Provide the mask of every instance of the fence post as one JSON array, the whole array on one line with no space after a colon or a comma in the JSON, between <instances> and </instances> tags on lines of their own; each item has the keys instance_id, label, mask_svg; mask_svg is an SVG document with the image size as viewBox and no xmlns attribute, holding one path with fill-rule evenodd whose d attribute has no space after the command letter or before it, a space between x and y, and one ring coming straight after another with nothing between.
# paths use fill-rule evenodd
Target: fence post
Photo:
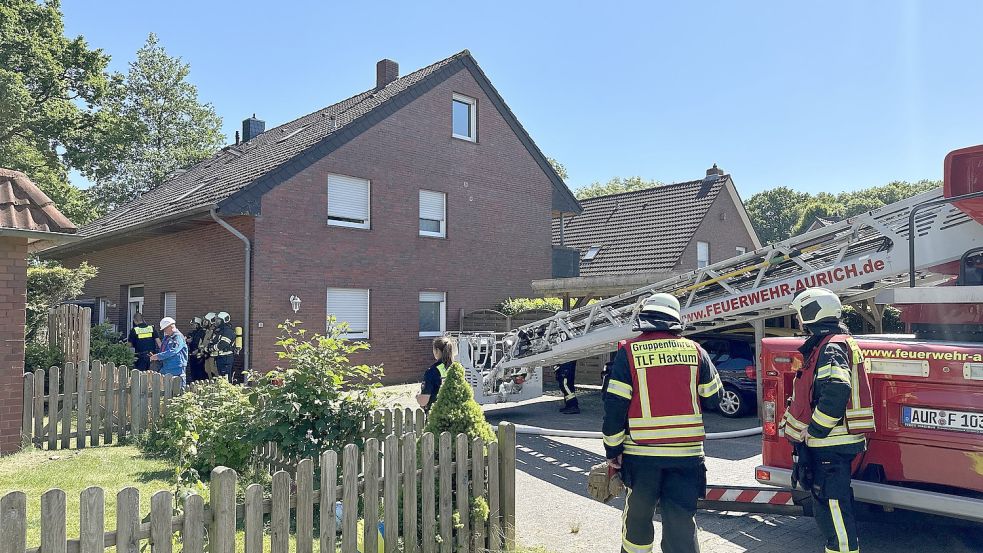
<instances>
[{"instance_id":1,"label":"fence post","mask_svg":"<svg viewBox=\"0 0 983 553\"><path fill-rule=\"evenodd\" d=\"M103 415L103 424L104 422L103 433L104 443L108 445L113 443L113 430L114 414L116 402L115 385L116 366L110 362L104 369L105 405Z\"/></svg>"},{"instance_id":2,"label":"fence post","mask_svg":"<svg viewBox=\"0 0 983 553\"><path fill-rule=\"evenodd\" d=\"M386 553L396 553L399 531L399 514L400 456L399 437L395 434L389 434L385 440L384 461L385 465L384 516L384 537ZM401 410L396 410L396 420L401 426L402 414Z\"/></svg>"},{"instance_id":3,"label":"fence post","mask_svg":"<svg viewBox=\"0 0 983 553\"><path fill-rule=\"evenodd\" d=\"M434 437L433 433L425 433L422 437L421 456L423 464L421 477L422 505L421 538L422 536L423 553L437 553L436 543L435 496L435 477L434 456L435 450Z\"/></svg>"},{"instance_id":4,"label":"fence post","mask_svg":"<svg viewBox=\"0 0 983 553\"><path fill-rule=\"evenodd\" d=\"M34 375L26 372L23 376L23 395L22 404L23 406L21 440L22 447L28 447L32 442L34 418Z\"/></svg>"},{"instance_id":5,"label":"fence post","mask_svg":"<svg viewBox=\"0 0 983 553\"><path fill-rule=\"evenodd\" d=\"M290 476L285 470L279 470L272 476L272 499L270 525L271 553L288 553L289 545L290 515L290 495L291 481ZM233 497L233 510L234 508L234 495Z\"/></svg>"},{"instance_id":6,"label":"fence post","mask_svg":"<svg viewBox=\"0 0 983 553\"><path fill-rule=\"evenodd\" d=\"M26 505L27 501L25 493L17 491L8 493L0 498L0 522L0 553L23 553L26 549L27 512Z\"/></svg>"},{"instance_id":7,"label":"fence post","mask_svg":"<svg viewBox=\"0 0 983 553\"><path fill-rule=\"evenodd\" d=\"M494 553L500 551L501 535L500 484L499 449L499 445L497 441L488 445L488 485L489 507L488 544L488 550Z\"/></svg>"},{"instance_id":8,"label":"fence post","mask_svg":"<svg viewBox=\"0 0 983 553\"><path fill-rule=\"evenodd\" d=\"M441 432L439 440L439 521L441 541L440 546L441 553L452 553L454 547L452 531L452 460L451 434L447 432Z\"/></svg>"},{"instance_id":9,"label":"fence post","mask_svg":"<svg viewBox=\"0 0 983 553\"><path fill-rule=\"evenodd\" d=\"M129 433L128 426L128 418L127 414L129 403L128 399L130 383L130 373L126 366L121 366L117 368L118 372L117 376L118 382L118 402L117 437L119 442L123 442Z\"/></svg>"},{"instance_id":10,"label":"fence post","mask_svg":"<svg viewBox=\"0 0 983 553\"><path fill-rule=\"evenodd\" d=\"M80 498L80 553L104 553L105 512L104 489L97 487L89 487L81 491Z\"/></svg>"},{"instance_id":11,"label":"fence post","mask_svg":"<svg viewBox=\"0 0 983 553\"><path fill-rule=\"evenodd\" d=\"M354 444L349 444L344 447L343 458L343 471L342 484L343 488L342 499L343 512L342 531L342 553L357 553L357 538L358 484L357 480L358 450Z\"/></svg>"},{"instance_id":12,"label":"fence post","mask_svg":"<svg viewBox=\"0 0 983 553\"><path fill-rule=\"evenodd\" d=\"M236 502L236 492L237 474L233 469L226 467L217 467L211 471L210 490L210 508L212 520L209 535L210 553L235 553Z\"/></svg>"},{"instance_id":13,"label":"fence post","mask_svg":"<svg viewBox=\"0 0 983 553\"><path fill-rule=\"evenodd\" d=\"M502 514L502 527L504 538L504 547L506 551L514 551L516 543L515 514L515 482L516 460L516 441L515 426L505 422L501 422L498 428L498 435L500 459L500 507Z\"/></svg>"},{"instance_id":14,"label":"fence post","mask_svg":"<svg viewBox=\"0 0 983 553\"><path fill-rule=\"evenodd\" d=\"M403 526L404 548L405 553L418 553L417 511L417 503L416 452L417 434L411 431L405 434L402 439L402 465L403 481L402 485L403 493ZM413 420L411 415L407 420Z\"/></svg>"},{"instance_id":15,"label":"fence post","mask_svg":"<svg viewBox=\"0 0 983 553\"><path fill-rule=\"evenodd\" d=\"M152 553L171 553L172 549L172 532L171 519L173 507L172 506L172 495L170 491L159 491L154 494L151 499L151 519L150 523L151 537L151 549Z\"/></svg>"},{"instance_id":16,"label":"fence post","mask_svg":"<svg viewBox=\"0 0 983 553\"><path fill-rule=\"evenodd\" d=\"M484 497L485 474L485 464L484 443L483 439L479 437L474 439L471 444L471 448L472 468L471 472L472 492L472 497L476 499ZM485 551L485 545L484 541L485 535L486 521L480 520L474 520L472 531L474 538L473 542L475 551L480 552Z\"/></svg>"},{"instance_id":17,"label":"fence post","mask_svg":"<svg viewBox=\"0 0 983 553\"><path fill-rule=\"evenodd\" d=\"M89 391L89 362L86 360L79 363L78 370L77 401L78 408L77 423L77 437L76 446L81 449L84 448L88 432Z\"/></svg>"},{"instance_id":18,"label":"fence post","mask_svg":"<svg viewBox=\"0 0 983 553\"><path fill-rule=\"evenodd\" d=\"M335 504L337 496L337 455L335 451L330 450L322 453L320 461L320 468L321 472L319 508L320 516L320 551L333 553L335 549L337 525L336 526Z\"/></svg>"},{"instance_id":19,"label":"fence post","mask_svg":"<svg viewBox=\"0 0 983 553\"><path fill-rule=\"evenodd\" d=\"M72 411L74 410L73 397L76 390L77 381L75 364L68 361L65 365L63 387L64 391L63 398L62 425L61 438L61 449L68 449L70 446L70 442L72 431Z\"/></svg>"},{"instance_id":20,"label":"fence post","mask_svg":"<svg viewBox=\"0 0 983 553\"><path fill-rule=\"evenodd\" d=\"M140 412L140 386L142 383L141 372L133 368L130 373L130 391L129 395L130 403L131 434L134 438L139 434L142 426L143 417Z\"/></svg>"},{"instance_id":21,"label":"fence post","mask_svg":"<svg viewBox=\"0 0 983 553\"><path fill-rule=\"evenodd\" d=\"M379 497L379 444L376 438L366 439L363 464L364 482L363 502L364 506L364 551L369 552L376 552L378 547ZM389 415L387 427L391 429L391 410L388 410Z\"/></svg>"},{"instance_id":22,"label":"fence post","mask_svg":"<svg viewBox=\"0 0 983 553\"><path fill-rule=\"evenodd\" d=\"M140 553L140 540L139 536L140 524L140 511L139 490L133 487L123 488L117 495L116 516L116 553Z\"/></svg>"},{"instance_id":23,"label":"fence post","mask_svg":"<svg viewBox=\"0 0 983 553\"><path fill-rule=\"evenodd\" d=\"M458 530L458 553L468 553L470 549L471 536L470 525L470 500L468 470L469 466L468 460L469 456L469 440L466 434L461 433L456 436L456 481L457 487L456 491L457 507L460 517L461 526Z\"/></svg>"},{"instance_id":24,"label":"fence post","mask_svg":"<svg viewBox=\"0 0 983 553\"><path fill-rule=\"evenodd\" d=\"M48 413L48 424L47 426L48 450L56 450L58 436L57 432L59 417L59 386L60 369L53 366L49 368Z\"/></svg>"},{"instance_id":25,"label":"fence post","mask_svg":"<svg viewBox=\"0 0 983 553\"><path fill-rule=\"evenodd\" d=\"M102 385L102 375L103 367L101 361L97 360L91 360L90 365L91 369L90 378L92 389L89 395L90 403L91 420L90 429L90 446L98 446L100 437L102 412L100 399L101 393L100 388Z\"/></svg>"},{"instance_id":26,"label":"fence post","mask_svg":"<svg viewBox=\"0 0 983 553\"><path fill-rule=\"evenodd\" d=\"M34 415L35 415L33 440L38 448L43 448L42 442L43 438L44 398L45 369L38 369L34 374Z\"/></svg>"},{"instance_id":27,"label":"fence post","mask_svg":"<svg viewBox=\"0 0 983 553\"><path fill-rule=\"evenodd\" d=\"M254 483L247 487L245 493L245 537L244 541L245 549L245 553L263 553L263 548L264 530L263 507L264 492L262 484Z\"/></svg>"},{"instance_id":28,"label":"fence post","mask_svg":"<svg viewBox=\"0 0 983 553\"><path fill-rule=\"evenodd\" d=\"M66 495L64 491L59 489L50 489L41 496L41 540L40 553L66 553L67 549L66 522Z\"/></svg>"},{"instance_id":29,"label":"fence post","mask_svg":"<svg viewBox=\"0 0 983 553\"><path fill-rule=\"evenodd\" d=\"M185 497L184 504L185 519L182 534L182 553L203 553L204 549L204 532L205 528L204 509L204 502L202 497L196 494L192 494Z\"/></svg>"},{"instance_id":30,"label":"fence post","mask_svg":"<svg viewBox=\"0 0 983 553\"><path fill-rule=\"evenodd\" d=\"M303 459L297 464L296 476L296 553L312 553L313 549L313 489L314 467L312 459Z\"/></svg>"}]
</instances>

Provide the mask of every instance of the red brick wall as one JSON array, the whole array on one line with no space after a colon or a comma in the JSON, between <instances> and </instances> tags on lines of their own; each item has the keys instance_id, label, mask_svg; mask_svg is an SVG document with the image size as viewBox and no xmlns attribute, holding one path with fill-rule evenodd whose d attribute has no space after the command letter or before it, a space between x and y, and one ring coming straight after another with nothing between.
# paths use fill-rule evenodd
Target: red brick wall
<instances>
[{"instance_id":1,"label":"red brick wall","mask_svg":"<svg viewBox=\"0 0 983 553\"><path fill-rule=\"evenodd\" d=\"M489 307L509 296L528 296L532 280L551 276L550 216L552 185L466 70L461 71L357 138L266 195L255 224L254 341L253 367L257 369L276 365L273 344L277 335L276 324L288 318L303 320L310 330L324 331L327 287L370 288L370 351L359 360L386 364L386 382L417 381L431 361L430 338L419 338L418 292L429 289L447 293L447 329L456 330L460 311ZM327 175L333 172L371 180L371 231L327 226ZM447 193L447 239L418 236L418 196L420 188ZM478 143L451 138L451 97L456 92L478 99ZM294 315L287 299L295 293L303 300L300 312Z\"/></svg>"},{"instance_id":2,"label":"red brick wall","mask_svg":"<svg viewBox=\"0 0 983 553\"><path fill-rule=\"evenodd\" d=\"M0 347L0 411L0 454L8 453L19 449L21 444L20 428L22 416L23 375L24 369L24 339L26 316L26 271L27 241L22 239L0 237Z\"/></svg>"},{"instance_id":3,"label":"red brick wall","mask_svg":"<svg viewBox=\"0 0 983 553\"><path fill-rule=\"evenodd\" d=\"M243 291L244 249L241 241L212 221L196 229L164 233L153 237L80 255L64 260L65 266L76 266L84 260L100 269L98 275L87 283L83 292L83 298L106 298L115 306L107 309L107 322L118 324L121 331L125 325L127 286L131 284L144 284L144 315L148 322L155 325L163 315L162 293L176 291L178 328L185 331L192 316L203 316L206 312L223 310L230 313L234 325L241 325L243 314ZM248 236L252 234L253 220L250 216L230 219L234 226Z\"/></svg>"},{"instance_id":4,"label":"red brick wall","mask_svg":"<svg viewBox=\"0 0 983 553\"><path fill-rule=\"evenodd\" d=\"M736 246L745 247L748 252L755 249L751 236L741 219L740 214L726 187L719 194L709 209L706 215L681 255L679 261L672 271L677 272L691 271L697 268L697 241L703 241L709 244L711 264L733 257L737 255Z\"/></svg>"}]
</instances>

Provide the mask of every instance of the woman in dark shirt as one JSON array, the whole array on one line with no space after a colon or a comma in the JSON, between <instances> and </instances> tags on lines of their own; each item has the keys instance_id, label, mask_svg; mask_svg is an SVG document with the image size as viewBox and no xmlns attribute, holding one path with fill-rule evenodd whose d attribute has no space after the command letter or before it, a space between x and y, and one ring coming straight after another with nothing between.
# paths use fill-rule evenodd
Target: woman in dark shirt
<instances>
[{"instance_id":1,"label":"woman in dark shirt","mask_svg":"<svg viewBox=\"0 0 983 553\"><path fill-rule=\"evenodd\" d=\"M446 375L448 370L453 362L453 343L448 337L439 337L433 340L433 354L436 362L427 369L424 374L420 394L415 397L423 409L427 412L435 401L442 382Z\"/></svg>"}]
</instances>

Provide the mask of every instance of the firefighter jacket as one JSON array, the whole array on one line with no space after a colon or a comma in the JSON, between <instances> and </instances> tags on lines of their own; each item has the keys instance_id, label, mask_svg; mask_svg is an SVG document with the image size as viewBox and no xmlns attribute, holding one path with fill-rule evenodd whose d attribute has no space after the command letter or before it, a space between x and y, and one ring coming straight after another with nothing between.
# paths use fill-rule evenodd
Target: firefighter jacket
<instances>
[{"instance_id":1,"label":"firefighter jacket","mask_svg":"<svg viewBox=\"0 0 983 553\"><path fill-rule=\"evenodd\" d=\"M188 348L191 353L193 353L201 347L206 331L204 328L199 326L190 332L187 337Z\"/></svg>"},{"instance_id":2,"label":"firefighter jacket","mask_svg":"<svg viewBox=\"0 0 983 553\"><path fill-rule=\"evenodd\" d=\"M222 323L214 329L210 344L211 355L215 357L234 355L235 351L235 344L236 336L234 328L226 323Z\"/></svg>"},{"instance_id":3,"label":"firefighter jacket","mask_svg":"<svg viewBox=\"0 0 983 553\"><path fill-rule=\"evenodd\" d=\"M805 360L801 369L797 370L793 385L793 392L781 424L783 433L791 442L802 442L813 448L824 448L843 453L858 453L865 448L865 434L875 430L871 395L867 374L868 363L853 338L842 332L837 324L810 328L814 334L800 349Z\"/></svg>"},{"instance_id":4,"label":"firefighter jacket","mask_svg":"<svg viewBox=\"0 0 983 553\"><path fill-rule=\"evenodd\" d=\"M665 458L702 458L705 433L702 414L701 398L716 398L722 387L717 371L708 355L698 344L671 331L650 331L620 344L604 389L605 414L602 430L607 459L621 454Z\"/></svg>"}]
</instances>

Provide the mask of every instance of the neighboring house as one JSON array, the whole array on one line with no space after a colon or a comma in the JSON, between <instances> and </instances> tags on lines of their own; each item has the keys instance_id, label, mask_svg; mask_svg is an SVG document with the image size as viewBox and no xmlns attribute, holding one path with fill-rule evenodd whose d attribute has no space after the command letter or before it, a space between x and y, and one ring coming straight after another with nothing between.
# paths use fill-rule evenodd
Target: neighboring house
<instances>
[{"instance_id":1,"label":"neighboring house","mask_svg":"<svg viewBox=\"0 0 983 553\"><path fill-rule=\"evenodd\" d=\"M242 143L231 146L80 230L84 241L52 250L46 255L73 265L85 260L101 269L85 288L87 298L97 301L106 320L127 328L132 312L140 308L149 318L174 314L183 328L191 317L213 310L228 310L235 325L245 325L249 369L263 371L277 366L277 325L287 319L301 320L310 332L323 332L328 314L350 324L350 337L368 340L372 350L356 358L361 362L386 364L386 382L416 380L432 362L431 338L458 327L459 313L493 305L510 296L530 295L530 281L551 276L551 216L577 214L581 207L467 51L401 77L394 61L382 60L376 65L377 86L343 101L265 132L263 122L253 117L243 122ZM301 299L296 314L290 298Z\"/></svg>"},{"instance_id":2,"label":"neighboring house","mask_svg":"<svg viewBox=\"0 0 983 553\"><path fill-rule=\"evenodd\" d=\"M841 219L816 216L814 220L810 226L804 232L809 232L818 229L830 226L840 221Z\"/></svg>"},{"instance_id":3,"label":"neighboring house","mask_svg":"<svg viewBox=\"0 0 983 553\"><path fill-rule=\"evenodd\" d=\"M573 217L559 217L553 220L553 245L575 250L579 256L579 277L546 279L532 283L534 289L541 294L579 298L599 297L613 295L721 261L762 247L731 177L714 165L703 179L581 200L583 213Z\"/></svg>"},{"instance_id":4,"label":"neighboring house","mask_svg":"<svg viewBox=\"0 0 983 553\"><path fill-rule=\"evenodd\" d=\"M27 255L42 245L75 240L76 226L58 211L51 200L23 173L0 168L0 261L0 343L4 344L0 352L0 454L10 453L21 449L21 427L23 408L23 386L26 308Z\"/></svg>"}]
</instances>

